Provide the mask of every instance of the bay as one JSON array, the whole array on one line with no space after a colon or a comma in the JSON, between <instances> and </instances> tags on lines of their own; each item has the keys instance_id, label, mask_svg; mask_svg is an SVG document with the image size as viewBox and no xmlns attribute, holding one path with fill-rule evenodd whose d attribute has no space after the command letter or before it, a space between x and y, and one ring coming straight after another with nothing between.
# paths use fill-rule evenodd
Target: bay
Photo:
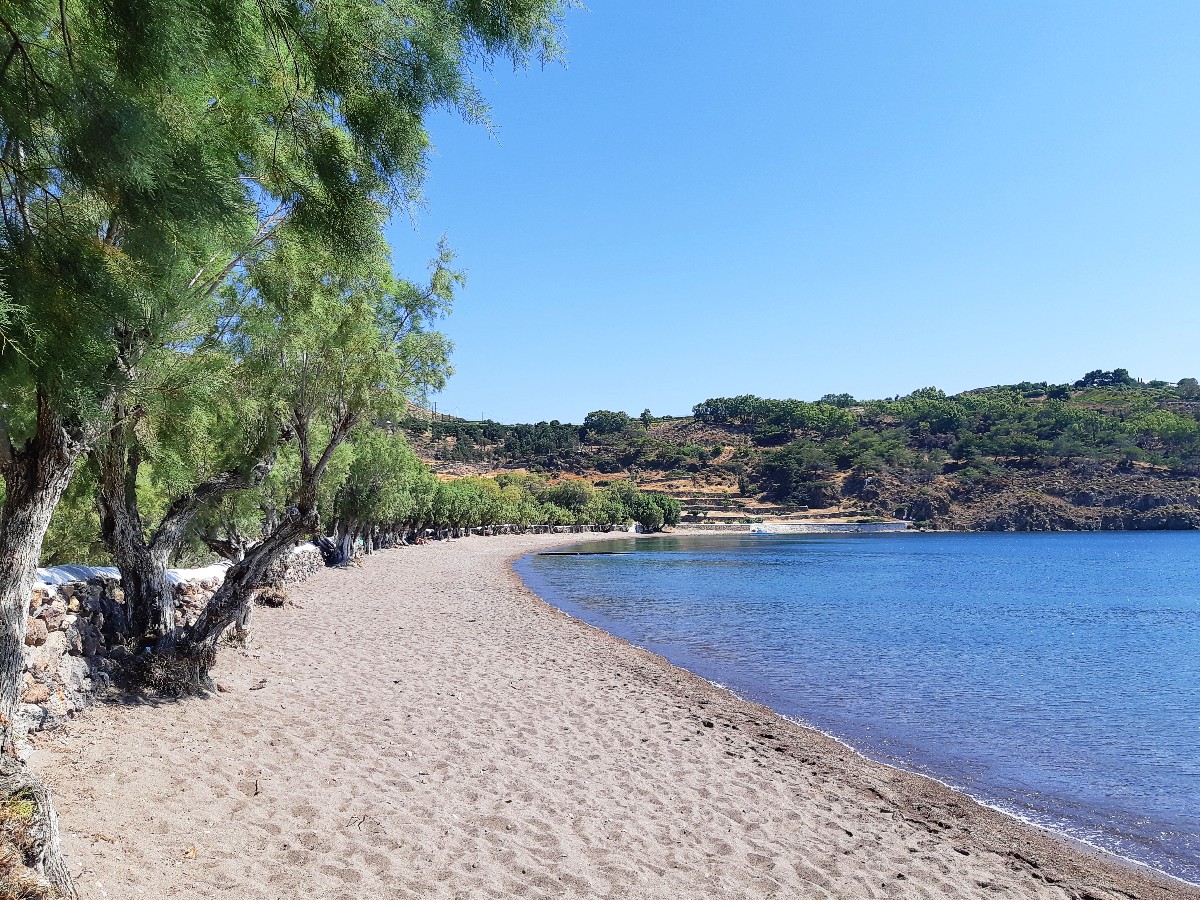
<instances>
[{"instance_id":1,"label":"bay","mask_svg":"<svg viewBox=\"0 0 1200 900\"><path fill-rule=\"evenodd\" d=\"M736 535L668 536L612 541L603 548L623 555L529 556L516 569L530 588L554 605L788 716L836 736L873 758L929 775L1006 811L1193 882L1200 882L1200 532L1044 534Z\"/></svg>"}]
</instances>

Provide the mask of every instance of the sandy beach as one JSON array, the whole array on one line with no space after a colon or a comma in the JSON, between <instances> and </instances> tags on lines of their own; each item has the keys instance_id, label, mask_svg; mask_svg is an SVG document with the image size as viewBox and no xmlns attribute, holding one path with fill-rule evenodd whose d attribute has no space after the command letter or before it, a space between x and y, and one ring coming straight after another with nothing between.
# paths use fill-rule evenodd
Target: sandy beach
<instances>
[{"instance_id":1,"label":"sandy beach","mask_svg":"<svg viewBox=\"0 0 1200 900\"><path fill-rule=\"evenodd\" d=\"M984 807L931 781L866 760L840 745L553 609L528 593L510 569L514 555L581 539L560 535L457 540L381 553L346 571L326 570L292 591L297 607L258 610L249 648L223 651L215 674L224 691L190 701L97 707L62 730L38 736L32 762L55 786L66 853L84 898L434 898L449 897L810 898L1200 898L1200 891L1075 847Z\"/></svg>"}]
</instances>

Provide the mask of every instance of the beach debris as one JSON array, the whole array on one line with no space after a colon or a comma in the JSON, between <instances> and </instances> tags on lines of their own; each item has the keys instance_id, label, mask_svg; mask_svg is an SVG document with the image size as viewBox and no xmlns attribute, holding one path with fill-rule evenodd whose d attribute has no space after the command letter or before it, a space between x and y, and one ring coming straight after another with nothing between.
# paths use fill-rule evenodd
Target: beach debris
<instances>
[{"instance_id":1,"label":"beach debris","mask_svg":"<svg viewBox=\"0 0 1200 900\"><path fill-rule=\"evenodd\" d=\"M185 859L196 859L198 856L198 849L195 845L191 845L184 850L183 855Z\"/></svg>"},{"instance_id":2,"label":"beach debris","mask_svg":"<svg viewBox=\"0 0 1200 900\"><path fill-rule=\"evenodd\" d=\"M258 796L261 792L259 779L255 777L252 781L248 779L242 782L239 786L239 790L248 797L253 797Z\"/></svg>"},{"instance_id":3,"label":"beach debris","mask_svg":"<svg viewBox=\"0 0 1200 900\"><path fill-rule=\"evenodd\" d=\"M264 678L260 678L259 680L250 686L249 690L260 690L264 688L267 684L267 680Z\"/></svg>"},{"instance_id":4,"label":"beach debris","mask_svg":"<svg viewBox=\"0 0 1200 900\"><path fill-rule=\"evenodd\" d=\"M360 831L364 830L370 834L381 834L386 833L381 822L377 819L373 817L365 815L352 817L347 823L346 828L353 827Z\"/></svg>"},{"instance_id":5,"label":"beach debris","mask_svg":"<svg viewBox=\"0 0 1200 900\"><path fill-rule=\"evenodd\" d=\"M702 720L701 725L706 728L714 728L714 723L710 720Z\"/></svg>"},{"instance_id":6,"label":"beach debris","mask_svg":"<svg viewBox=\"0 0 1200 900\"><path fill-rule=\"evenodd\" d=\"M278 587L269 586L258 591L253 601L258 604L264 606L276 608L282 608L288 604L289 598L285 590Z\"/></svg>"},{"instance_id":7,"label":"beach debris","mask_svg":"<svg viewBox=\"0 0 1200 900\"><path fill-rule=\"evenodd\" d=\"M215 685L218 692L225 693L230 692L232 689L227 685L221 682L216 682Z\"/></svg>"}]
</instances>

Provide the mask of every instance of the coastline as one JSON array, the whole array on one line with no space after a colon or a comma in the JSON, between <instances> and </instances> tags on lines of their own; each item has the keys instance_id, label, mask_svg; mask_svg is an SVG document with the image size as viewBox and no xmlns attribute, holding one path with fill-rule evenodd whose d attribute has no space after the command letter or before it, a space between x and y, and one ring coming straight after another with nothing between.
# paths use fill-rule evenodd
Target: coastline
<instances>
[{"instance_id":1,"label":"coastline","mask_svg":"<svg viewBox=\"0 0 1200 900\"><path fill-rule=\"evenodd\" d=\"M998 816L1011 825L1014 844L1038 846L1052 857L1062 850L1082 855L1083 859L1073 861L1088 890L1095 891L1100 886L1089 881L1088 868L1095 863L1111 881L1111 885L1121 896L1185 898L1200 895L1200 885L1181 879L1134 859L1120 855L1063 831L1042 825L979 798L932 775L907 769L892 762L877 759L846 741L808 722L784 714L739 693L731 687L710 680L670 661L651 650L632 643L555 606L528 587L515 569L515 564L533 553L518 553L509 557L508 562L513 579L535 600L571 620L654 658L662 665L727 696L734 702L776 718L822 742L830 742L870 767L880 767L905 778L927 782L934 794L950 793L990 816ZM1122 879L1129 877L1150 882L1150 886L1128 884ZM1036 869L1043 868L1035 856L1024 860ZM609 536L582 536L580 543ZM696 529L674 531L685 535L701 533ZM906 529L892 534L916 534L918 530ZM995 828L995 834L1002 836L1006 829ZM812 533L845 533L831 530ZM1132 893L1136 890L1148 890L1152 893ZM1050 873L1050 884L1058 880ZM1033 841L1023 832L1032 832ZM1166 890L1165 894L1156 894L1155 890ZM1022 857L1009 851L1016 859Z\"/></svg>"},{"instance_id":2,"label":"coastline","mask_svg":"<svg viewBox=\"0 0 1200 900\"><path fill-rule=\"evenodd\" d=\"M1164 748L1161 767L1188 772L1187 746L1170 727L1189 728L1186 716L1152 729L1150 706L1126 700L1124 709L1138 709L1139 722L1115 718L1086 734L1047 697L1047 708L1029 719L1029 738L1019 715L992 719L990 707L962 708L938 703L938 667L923 660L937 657L937 650L901 664L906 674L895 676L896 658L871 670L877 648L869 643L865 664L844 664L835 649L843 646L840 615L829 617L819 601L832 596L847 610L891 610L907 602L912 590L900 596L859 584L844 571L836 589L823 584L814 612L796 619L820 621L781 638L771 628L782 628L774 602L741 603L748 585L739 581L737 589L706 588L683 574L681 592L672 576L679 566L659 563L662 557L699 555L698 574L725 560L725 539L674 533L648 556L645 576L635 561L589 566L574 580L573 569L525 555L514 566L529 588L555 607L649 651L748 702L760 704L788 720L838 741L868 760L922 776L1021 823L1112 861L1185 885L1200 886L1195 840L1195 808L1186 774L1168 785L1131 781L1141 773L1123 767L1136 757L1120 736L1140 734ZM951 694L960 699L972 691L1020 711L1030 699L1021 684L975 678L969 687L957 682ZM969 649L962 631L927 620L909 631L924 652L930 639ZM1128 778L1149 802L1139 805L1134 788L1123 798L1105 791ZM975 534L983 542L1043 540L1046 536ZM1108 533L1113 539L1163 545L1157 536ZM727 535L731 547L759 550L758 544ZM752 597L773 597L774 584L756 585ZM1026 651L1018 638L1004 658L1018 659ZM810 645L804 652L785 650L793 639ZM1045 779L1045 771L1068 772L1070 778ZM856 618L846 628L856 636L863 632ZM908 531L909 536L924 534L933 542L939 533ZM729 603L729 619L714 611ZM872 618L872 632L889 626ZM1067 542L1083 533L1058 533ZM1115 687L1110 684L1096 690L1102 697ZM895 533L880 543L894 548ZM861 671L880 675L878 685ZM922 702L912 704L908 687ZM940 732L953 738L943 746ZM733 645L717 635L731 634ZM1044 646L1060 646L1053 637ZM886 659L890 647L878 651Z\"/></svg>"},{"instance_id":3,"label":"coastline","mask_svg":"<svg viewBox=\"0 0 1200 900\"><path fill-rule=\"evenodd\" d=\"M301 607L261 611L247 651L223 650L215 676L227 692L174 704L98 707L61 732L43 736L33 762L54 783L69 861L84 897L430 897L434 896L853 897L1083 897L1200 898L1199 889L1085 848L983 805L931 779L872 761L840 742L736 695L549 605L524 587L511 562L531 552L608 537L599 533L457 540L382 553L347 571L324 572L292 592Z\"/></svg>"}]
</instances>

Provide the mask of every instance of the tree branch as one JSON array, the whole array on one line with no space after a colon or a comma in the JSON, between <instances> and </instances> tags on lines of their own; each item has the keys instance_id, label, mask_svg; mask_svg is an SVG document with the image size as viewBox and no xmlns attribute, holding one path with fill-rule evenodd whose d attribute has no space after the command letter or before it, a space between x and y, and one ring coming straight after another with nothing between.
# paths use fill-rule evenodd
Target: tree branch
<instances>
[{"instance_id":1,"label":"tree branch","mask_svg":"<svg viewBox=\"0 0 1200 900\"><path fill-rule=\"evenodd\" d=\"M203 280L198 290L196 285L204 276L209 266L213 264L220 254L216 252L210 259L189 281L188 290L196 289L199 297L207 297L217 290L225 278L253 252L263 245L288 220L291 210L286 207L286 202L281 202L274 212L265 218L259 227L253 240L241 251L233 255L226 265L217 272Z\"/></svg>"},{"instance_id":2,"label":"tree branch","mask_svg":"<svg viewBox=\"0 0 1200 900\"><path fill-rule=\"evenodd\" d=\"M233 468L210 478L173 502L164 515L158 526L150 543L151 553L165 558L176 549L184 532L194 517L205 504L227 493L256 487L268 476L273 467L280 448L292 438L292 430L285 428L274 436L267 432L255 453L253 466Z\"/></svg>"}]
</instances>

